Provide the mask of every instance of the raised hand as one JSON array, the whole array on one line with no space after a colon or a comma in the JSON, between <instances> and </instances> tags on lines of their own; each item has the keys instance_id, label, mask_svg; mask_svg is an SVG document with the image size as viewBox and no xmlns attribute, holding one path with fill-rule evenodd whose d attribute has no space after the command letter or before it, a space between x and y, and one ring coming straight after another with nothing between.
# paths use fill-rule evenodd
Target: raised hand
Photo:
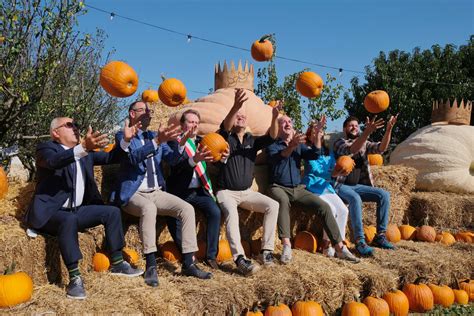
<instances>
[{"instance_id":1,"label":"raised hand","mask_svg":"<svg viewBox=\"0 0 474 316\"><path fill-rule=\"evenodd\" d=\"M126 119L124 125L123 131L124 135L124 141L129 142L136 135L138 131L142 126L141 120L135 124L131 126L129 124L129 119Z\"/></svg>"},{"instance_id":2,"label":"raised hand","mask_svg":"<svg viewBox=\"0 0 474 316\"><path fill-rule=\"evenodd\" d=\"M234 107L235 107L238 109L242 108L243 104L248 100L248 96L247 98L246 95L245 89L241 88L239 88L235 89Z\"/></svg>"},{"instance_id":3,"label":"raised hand","mask_svg":"<svg viewBox=\"0 0 474 316\"><path fill-rule=\"evenodd\" d=\"M395 124L396 124L399 113L398 115L398 112L395 116L391 116L388 122L387 123L387 129L392 129Z\"/></svg>"},{"instance_id":4,"label":"raised hand","mask_svg":"<svg viewBox=\"0 0 474 316\"><path fill-rule=\"evenodd\" d=\"M200 143L195 154L193 158L194 162L197 163L201 161L212 162L214 162L214 160L210 150L205 146L202 146Z\"/></svg>"},{"instance_id":5,"label":"raised hand","mask_svg":"<svg viewBox=\"0 0 474 316\"><path fill-rule=\"evenodd\" d=\"M171 140L176 140L180 134L180 126L178 126L174 124L171 125L166 127L161 127L159 128L157 136L156 135L155 140L158 144L165 143Z\"/></svg>"},{"instance_id":6,"label":"raised hand","mask_svg":"<svg viewBox=\"0 0 474 316\"><path fill-rule=\"evenodd\" d=\"M273 118L277 118L281 111L282 111L283 107L283 101L279 100L276 101L277 105L276 106L272 108L272 114Z\"/></svg>"},{"instance_id":7,"label":"raised hand","mask_svg":"<svg viewBox=\"0 0 474 316\"><path fill-rule=\"evenodd\" d=\"M369 133L370 134L377 130L378 129L382 128L384 125L384 120L381 118L377 120L376 121L377 115L376 115L371 119L368 118L370 117L366 117L365 130L367 130Z\"/></svg>"},{"instance_id":8,"label":"raised hand","mask_svg":"<svg viewBox=\"0 0 474 316\"><path fill-rule=\"evenodd\" d=\"M324 114L319 121L317 120L316 119L312 125L310 141L314 144L315 143L317 139L321 139L324 135L324 129L326 125L326 117Z\"/></svg>"},{"instance_id":9,"label":"raised hand","mask_svg":"<svg viewBox=\"0 0 474 316\"><path fill-rule=\"evenodd\" d=\"M288 147L292 147L295 148L300 144L304 144L306 141L306 135L304 134L299 133L295 133L293 136L292 140L289 142Z\"/></svg>"},{"instance_id":10,"label":"raised hand","mask_svg":"<svg viewBox=\"0 0 474 316\"><path fill-rule=\"evenodd\" d=\"M193 135L194 132L197 128L197 126L193 126L193 127L189 129L189 130L185 132L180 140L179 145L182 147L184 147L187 141L191 135Z\"/></svg>"},{"instance_id":11,"label":"raised hand","mask_svg":"<svg viewBox=\"0 0 474 316\"><path fill-rule=\"evenodd\" d=\"M92 128L90 125L86 134L84 138L82 139L81 144L83 148L87 151L91 151L95 149L101 148L107 145L108 143L108 136L107 134L103 134L98 131L93 132Z\"/></svg>"}]
</instances>

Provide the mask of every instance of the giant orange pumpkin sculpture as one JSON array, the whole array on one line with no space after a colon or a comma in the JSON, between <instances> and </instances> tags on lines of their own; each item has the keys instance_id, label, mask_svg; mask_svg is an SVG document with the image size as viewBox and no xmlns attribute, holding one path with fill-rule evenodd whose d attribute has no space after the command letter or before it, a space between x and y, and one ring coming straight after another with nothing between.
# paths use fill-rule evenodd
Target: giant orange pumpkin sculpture
<instances>
[{"instance_id":1,"label":"giant orange pumpkin sculpture","mask_svg":"<svg viewBox=\"0 0 474 316\"><path fill-rule=\"evenodd\" d=\"M302 95L306 97L311 98L317 97L321 94L323 87L323 79L317 74L313 72L307 71L309 72L302 72L299 76L296 82L296 90Z\"/></svg>"},{"instance_id":2,"label":"giant orange pumpkin sculpture","mask_svg":"<svg viewBox=\"0 0 474 316\"><path fill-rule=\"evenodd\" d=\"M100 74L100 84L106 92L115 97L128 97L135 93L138 86L138 77L134 69L127 64L123 62L119 61L112 61L103 67Z\"/></svg>"},{"instance_id":3,"label":"giant orange pumpkin sculpture","mask_svg":"<svg viewBox=\"0 0 474 316\"><path fill-rule=\"evenodd\" d=\"M364 101L364 105L367 111L371 113L379 113L384 111L388 108L390 101L389 95L385 91L381 90L376 90L371 92L365 97Z\"/></svg>"},{"instance_id":4,"label":"giant orange pumpkin sculpture","mask_svg":"<svg viewBox=\"0 0 474 316\"><path fill-rule=\"evenodd\" d=\"M258 40L253 43L251 47L251 54L252 56L255 60L260 62L267 61L271 60L274 51L273 46L273 45L269 39L272 35L264 35Z\"/></svg>"},{"instance_id":5,"label":"giant orange pumpkin sculpture","mask_svg":"<svg viewBox=\"0 0 474 316\"><path fill-rule=\"evenodd\" d=\"M170 78L164 80L161 84L158 90L159 99L166 105L171 107L175 107L180 105L184 103L186 99L186 95L187 91L185 85L179 80L175 78Z\"/></svg>"}]
</instances>

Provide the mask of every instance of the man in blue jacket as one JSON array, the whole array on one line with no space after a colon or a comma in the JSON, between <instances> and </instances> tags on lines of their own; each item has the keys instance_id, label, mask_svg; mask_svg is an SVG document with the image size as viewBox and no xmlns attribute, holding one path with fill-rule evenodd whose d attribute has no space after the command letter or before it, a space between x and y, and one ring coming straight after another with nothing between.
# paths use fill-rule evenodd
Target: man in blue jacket
<instances>
[{"instance_id":1,"label":"man in blue jacket","mask_svg":"<svg viewBox=\"0 0 474 316\"><path fill-rule=\"evenodd\" d=\"M122 252L124 241L120 211L116 206L104 206L95 181L93 171L93 166L107 164L111 162L120 150L116 149L109 153L101 152L93 152L93 149L105 146L107 142L107 135L92 131L90 126L84 139L80 141L79 128L71 118L61 117L52 120L50 127L51 141L39 144L36 151L37 181L36 191L26 217L28 226L46 234L57 236L61 255L69 273L70 281L66 289L67 297L75 299L85 299L86 295L77 262L82 258L78 241L78 232L98 225L104 225L106 234L106 243L111 259L111 273L128 276L139 276L144 272L131 267L127 262L123 261Z\"/></svg>"},{"instance_id":2,"label":"man in blue jacket","mask_svg":"<svg viewBox=\"0 0 474 316\"><path fill-rule=\"evenodd\" d=\"M146 262L145 280L146 284L154 287L159 285L156 267L156 215L169 216L179 219L182 224L181 229L183 261L183 274L203 279L211 278L212 274L201 270L194 264L194 253L198 250L196 238L195 216L193 206L173 194L167 193L161 165L162 158L172 165L180 154L173 152L166 142L177 139L180 133L179 127L173 126L162 128L157 132L152 132L147 130L151 120L150 113L146 103L138 101L131 104L129 108L129 124L124 125L131 125L116 134L116 142L126 154L122 156L116 189L112 192L111 199L116 204L121 206L124 211L140 218L139 226Z\"/></svg>"}]
</instances>

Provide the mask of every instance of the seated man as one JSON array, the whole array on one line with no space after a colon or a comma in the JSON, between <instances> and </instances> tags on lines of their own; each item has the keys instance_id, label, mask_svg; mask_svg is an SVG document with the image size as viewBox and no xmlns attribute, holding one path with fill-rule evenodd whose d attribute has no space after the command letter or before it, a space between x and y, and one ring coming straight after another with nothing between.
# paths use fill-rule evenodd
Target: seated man
<instances>
[{"instance_id":1,"label":"seated man","mask_svg":"<svg viewBox=\"0 0 474 316\"><path fill-rule=\"evenodd\" d=\"M375 131L383 126L384 122L382 119L376 120L376 116L371 120L367 118L364 131L360 135L359 120L355 117L351 116L344 121L343 126L345 137L338 140L334 143L334 152L337 158L343 155L351 155L355 162L355 166L352 172L348 176L341 175L336 178L335 187L337 193L345 202L349 204L349 214L351 221L352 229L357 251L364 256L369 256L373 255L374 250L367 245L364 236L362 218L362 201L377 202L377 208L376 212L377 220L377 234L373 241L373 245L386 249L394 249L394 247L386 238L385 233L388 225L390 204L390 196L388 192L380 188L373 187L373 182L368 159L368 154L382 153L387 149L390 142L392 128L396 122L398 116L392 116L389 120L386 131L381 142L373 142L368 140L369 136Z\"/></svg>"},{"instance_id":2,"label":"seated man","mask_svg":"<svg viewBox=\"0 0 474 316\"><path fill-rule=\"evenodd\" d=\"M127 154L122 156L120 168L117 179L117 185L111 196L111 200L122 208L125 212L140 218L139 227L146 261L145 284L155 287L159 285L156 267L156 215L169 216L179 219L182 223L181 231L182 237L182 244L177 246L181 248L183 255L183 267L182 271L184 275L205 279L211 278L212 274L201 270L194 264L194 252L198 250L197 243L194 210L192 206L176 196L166 192L165 183L162 172L161 161L165 158L171 165L179 154L172 151L166 142L176 139L179 135L179 127L171 126L167 128L162 128L156 133L147 130L151 120L150 112L145 102L138 101L131 104L129 108L129 122L124 129L116 134L116 142Z\"/></svg>"},{"instance_id":3,"label":"seated man","mask_svg":"<svg viewBox=\"0 0 474 316\"><path fill-rule=\"evenodd\" d=\"M200 146L201 137L196 134L200 123L200 114L195 110L191 109L183 112L180 121L182 133L179 142L170 140L169 145L172 150L180 153L180 157L172 166L170 174L167 180L168 191L199 209L205 214L207 221L207 244L206 257L205 261L207 265L214 269L218 269L219 267L216 261L218 249L220 225L221 221L221 210L217 204L210 179L207 170L206 162L213 162L213 158L209 150L204 147ZM174 234L179 235L179 230ZM176 227L180 227L180 222ZM224 155L223 159L227 159Z\"/></svg>"},{"instance_id":4,"label":"seated man","mask_svg":"<svg viewBox=\"0 0 474 316\"><path fill-rule=\"evenodd\" d=\"M241 242L239 222L238 206L251 211L264 213L263 226L263 232L260 259L264 266L274 265L273 254L276 223L278 214L278 203L270 198L250 188L254 177L254 168L257 152L272 143L277 133L277 126L276 122L279 112L279 108L274 108L272 120L268 135L257 137L246 131L246 115L240 111L246 99L244 89L236 89L234 105L222 123L219 132L229 143L230 155L225 163L220 163L217 185L218 190L216 196L225 218L227 238L229 242L234 261L242 274L247 275L255 274L259 268L246 258Z\"/></svg>"},{"instance_id":5,"label":"seated man","mask_svg":"<svg viewBox=\"0 0 474 316\"><path fill-rule=\"evenodd\" d=\"M120 211L116 206L104 206L94 178L93 166L107 164L120 152L116 149L109 153L91 151L95 149L105 146L107 142L107 135L102 135L89 128L85 137L81 142L78 127L71 118L61 117L52 120L50 130L52 140L38 145L36 153L37 177L36 191L26 217L28 226L46 234L57 236L61 255L69 273L69 283L66 289L67 297L75 299L85 299L86 295L77 262L82 258L78 240L78 232L99 225L104 225L106 234L106 243L112 263L111 273L132 277L141 275L144 271L132 268L123 258L122 251L124 240Z\"/></svg>"},{"instance_id":6,"label":"seated man","mask_svg":"<svg viewBox=\"0 0 474 316\"><path fill-rule=\"evenodd\" d=\"M282 263L288 263L292 260L290 237L291 237L290 220L290 209L292 203L298 203L314 212L321 218L324 229L336 252L336 257L354 262L361 261L351 253L344 244L336 221L332 213L330 206L319 197L305 189L305 185L301 184L301 176L300 171L302 159L311 160L318 159L322 154L320 138L318 142L319 131L324 127L325 119L321 120L318 124L314 125L310 140L312 147L305 146L306 138L305 134L297 134L293 128L292 121L288 116L283 116L278 119L279 127L278 138L274 143L267 148L268 160L271 167L270 180L269 196L278 201L280 205L278 219L278 232L283 244Z\"/></svg>"}]
</instances>

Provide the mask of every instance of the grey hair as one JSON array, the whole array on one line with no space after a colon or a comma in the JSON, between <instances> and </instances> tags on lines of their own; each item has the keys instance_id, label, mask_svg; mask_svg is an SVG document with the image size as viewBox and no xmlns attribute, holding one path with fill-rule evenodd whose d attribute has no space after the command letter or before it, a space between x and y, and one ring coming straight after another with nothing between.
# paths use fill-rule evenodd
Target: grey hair
<instances>
[{"instance_id":1,"label":"grey hair","mask_svg":"<svg viewBox=\"0 0 474 316\"><path fill-rule=\"evenodd\" d=\"M62 119L66 118L64 117L58 117L54 118L51 122L50 127L50 134L51 138L55 138L53 136L53 130L57 128L58 127L61 120Z\"/></svg>"}]
</instances>

